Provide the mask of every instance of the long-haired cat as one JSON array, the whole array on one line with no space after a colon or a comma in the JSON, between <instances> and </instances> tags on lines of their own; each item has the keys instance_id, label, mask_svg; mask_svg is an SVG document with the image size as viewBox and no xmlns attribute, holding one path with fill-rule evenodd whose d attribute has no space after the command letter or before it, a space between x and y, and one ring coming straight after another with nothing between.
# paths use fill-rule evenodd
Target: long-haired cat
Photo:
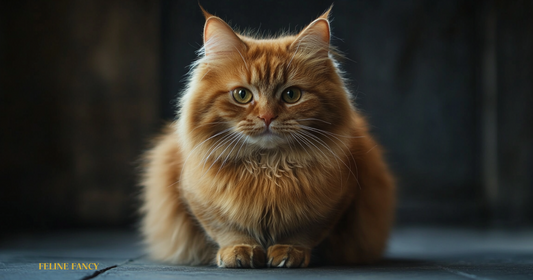
<instances>
[{"instance_id":1,"label":"long-haired cat","mask_svg":"<svg viewBox=\"0 0 533 280\"><path fill-rule=\"evenodd\" d=\"M393 218L395 187L378 145L369 134L366 121L354 107L330 42L329 10L295 35L285 35L275 38L257 38L236 33L222 19L205 12L204 43L199 59L193 64L187 87L181 99L178 121L168 127L148 154L143 183L142 231L152 258L177 264L197 265L215 263L220 267L308 267L312 255L329 264L367 263L379 259L385 249Z\"/></svg>"}]
</instances>

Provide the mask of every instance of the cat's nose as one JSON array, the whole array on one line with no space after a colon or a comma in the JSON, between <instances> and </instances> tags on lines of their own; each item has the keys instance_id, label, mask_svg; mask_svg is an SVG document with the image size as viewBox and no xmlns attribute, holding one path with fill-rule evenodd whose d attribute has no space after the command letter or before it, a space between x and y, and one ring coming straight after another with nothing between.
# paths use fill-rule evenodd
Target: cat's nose
<instances>
[{"instance_id":1,"label":"cat's nose","mask_svg":"<svg viewBox=\"0 0 533 280\"><path fill-rule=\"evenodd\" d=\"M270 113L266 113L258 116L258 118L262 119L265 123L267 127L269 127L271 122L271 121L277 117Z\"/></svg>"}]
</instances>

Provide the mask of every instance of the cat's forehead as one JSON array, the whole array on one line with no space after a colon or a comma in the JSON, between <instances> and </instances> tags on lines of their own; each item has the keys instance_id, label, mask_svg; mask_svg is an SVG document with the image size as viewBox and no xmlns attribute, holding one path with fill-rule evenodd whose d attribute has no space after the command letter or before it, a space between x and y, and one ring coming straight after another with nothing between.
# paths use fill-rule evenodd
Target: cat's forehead
<instances>
[{"instance_id":1,"label":"cat's forehead","mask_svg":"<svg viewBox=\"0 0 533 280\"><path fill-rule=\"evenodd\" d=\"M278 86L288 83L290 76L290 61L295 52L290 51L290 47L294 40L294 36L286 36L281 38L269 39L256 39L245 37L240 37L247 46L242 58L245 65L245 74L248 83L268 92L275 91Z\"/></svg>"},{"instance_id":2,"label":"cat's forehead","mask_svg":"<svg viewBox=\"0 0 533 280\"><path fill-rule=\"evenodd\" d=\"M276 58L277 57L282 58L291 54L292 52L289 50L292 43L294 42L295 38L294 36L284 36L276 38L259 39L243 36L239 36L246 46L245 51L248 59L260 58L261 57L266 57L264 56Z\"/></svg>"}]
</instances>

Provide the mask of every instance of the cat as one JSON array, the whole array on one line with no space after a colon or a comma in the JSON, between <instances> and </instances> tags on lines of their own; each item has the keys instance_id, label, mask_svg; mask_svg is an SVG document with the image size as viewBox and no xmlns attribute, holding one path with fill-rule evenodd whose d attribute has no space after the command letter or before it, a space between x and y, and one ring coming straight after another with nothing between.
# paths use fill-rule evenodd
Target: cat
<instances>
[{"instance_id":1,"label":"cat","mask_svg":"<svg viewBox=\"0 0 533 280\"><path fill-rule=\"evenodd\" d=\"M395 200L394 179L384 161L381 148L371 137L364 117L356 110L337 61L338 53L330 43L329 9L297 34L268 38L261 38L235 33L227 23L202 9L205 17L204 42L199 58L192 66L188 84L181 99L178 120L167 128L147 153L143 181L141 230L151 256L155 259L176 264L195 265L216 264L220 267L308 267L312 256L325 264L350 264L369 263L379 260L386 246L393 219Z\"/></svg>"}]
</instances>

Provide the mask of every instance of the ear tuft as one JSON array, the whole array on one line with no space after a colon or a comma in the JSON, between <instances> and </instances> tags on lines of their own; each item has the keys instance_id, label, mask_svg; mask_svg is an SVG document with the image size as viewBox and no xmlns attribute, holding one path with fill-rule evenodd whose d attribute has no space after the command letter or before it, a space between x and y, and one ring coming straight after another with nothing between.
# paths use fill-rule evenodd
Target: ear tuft
<instances>
[{"instance_id":1,"label":"ear tuft","mask_svg":"<svg viewBox=\"0 0 533 280\"><path fill-rule=\"evenodd\" d=\"M204 17L206 20L209 19L209 18L215 16L211 14L204 9L198 1L198 4L204 16Z\"/></svg>"},{"instance_id":2,"label":"ear tuft","mask_svg":"<svg viewBox=\"0 0 533 280\"><path fill-rule=\"evenodd\" d=\"M327 11L326 11L320 16L317 18L323 18L321 19L329 20L329 15L333 7L333 5L332 3L330 7L329 7Z\"/></svg>"}]
</instances>

